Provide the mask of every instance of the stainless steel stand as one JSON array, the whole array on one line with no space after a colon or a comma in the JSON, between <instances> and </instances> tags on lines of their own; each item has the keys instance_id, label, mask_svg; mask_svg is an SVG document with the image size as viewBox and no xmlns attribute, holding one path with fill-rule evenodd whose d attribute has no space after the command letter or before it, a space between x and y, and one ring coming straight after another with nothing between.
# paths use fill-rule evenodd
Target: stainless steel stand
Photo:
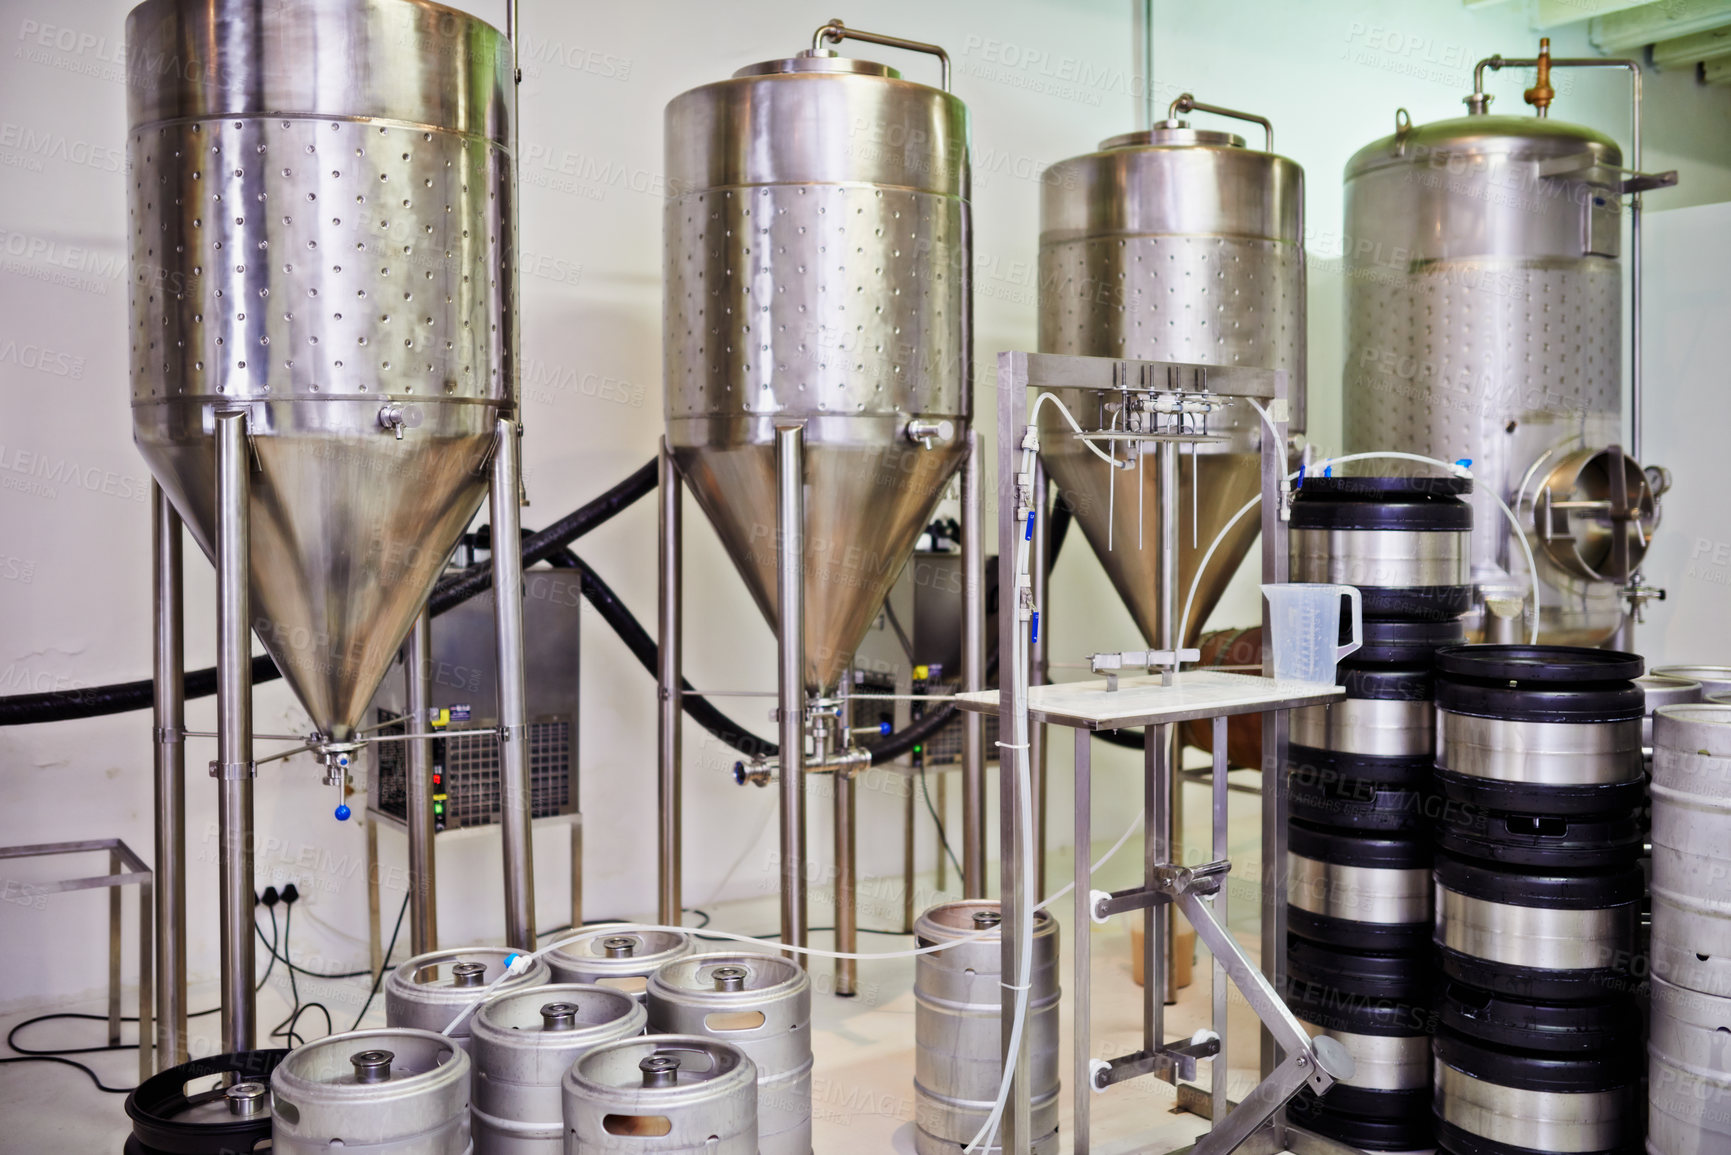
<instances>
[{"instance_id":1,"label":"stainless steel stand","mask_svg":"<svg viewBox=\"0 0 1731 1155\"><path fill-rule=\"evenodd\" d=\"M1168 673L1087 683L1029 687L1026 697L1030 725L1051 723L1075 728L1076 773L1073 1022L1074 1153L1089 1151L1089 1097L1115 1084L1151 1074L1178 1085L1195 1078L1199 1059L1213 1060L1207 1106L1213 1127L1189 1149L1202 1155L1280 1151L1286 1133L1277 1112L1306 1084L1320 1093L1351 1073L1351 1057L1331 1038L1311 1039L1277 994L1284 955L1285 875L1285 795L1275 768L1282 766L1285 710L1341 697L1339 687L1176 667L1180 655L1170 644L1161 660ZM1008 352L999 357L1000 585L999 653L1017 654L1018 606L1007 592L1018 589L1014 543L1039 495L1020 463L1029 385L1119 391L1127 413L1133 393L1149 400L1175 392L1228 404L1233 397L1267 398L1274 429L1263 431L1262 448L1264 576L1283 576L1286 542L1280 483L1285 469L1286 376L1266 371ZM1225 718L1237 713L1263 713L1268 740L1264 778L1264 973L1257 970L1225 926L1228 797ZM1112 894L1090 891L1090 732L1145 727L1145 872L1141 885ZM1143 1049L1105 1061L1091 1058L1089 925L1139 910L1147 920ZM1169 822L1175 769L1168 736L1177 722L1213 719L1213 862L1187 868L1173 860ZM1183 912L1213 956L1213 1038L1167 1042L1162 1018L1167 971L1163 914L1174 907ZM1000 761L1002 973L1019 974L1022 939L1033 916L1023 899L1022 874L1030 848L1022 845L1014 758ZM1226 1098L1227 983L1234 985L1262 1021L1268 1039L1262 1081L1234 1108ZM1150 432L1164 483L1160 569L1166 640L1176 642L1176 443L1171 432ZM1027 1035L1019 1053L1004 1055L1014 1074L1001 1137L1005 1153L1030 1152ZM1015 670L1006 659L999 692L961 695L962 708L998 713L1006 734L1016 705ZM1005 999L1006 1047L1014 1001Z\"/></svg>"},{"instance_id":2,"label":"stainless steel stand","mask_svg":"<svg viewBox=\"0 0 1731 1155\"><path fill-rule=\"evenodd\" d=\"M157 1015L155 1045L157 1070L179 1065L188 1061L187 1027L185 834L184 658L182 539L182 521L161 487L153 482L153 708L154 746L155 970Z\"/></svg>"},{"instance_id":3,"label":"stainless steel stand","mask_svg":"<svg viewBox=\"0 0 1731 1155\"><path fill-rule=\"evenodd\" d=\"M658 860L659 864L658 921L665 926L682 924L682 598L682 483L675 459L664 437L659 451L658 680Z\"/></svg>"},{"instance_id":4,"label":"stainless steel stand","mask_svg":"<svg viewBox=\"0 0 1731 1155\"><path fill-rule=\"evenodd\" d=\"M153 874L133 851L119 838L0 848L0 860L102 852L108 853L109 874L43 883L6 885L6 898L13 902L26 902L38 896L94 888L109 888L108 939L107 1040L112 1046L121 1042L122 1004L122 886L139 885L138 912L138 1076L141 1083L153 1073L151 1037L163 1037L153 1027L152 998L153 987L152 970ZM184 1053L186 1047L184 1026L176 1042ZM158 1053L156 1071L170 1065Z\"/></svg>"},{"instance_id":5,"label":"stainless steel stand","mask_svg":"<svg viewBox=\"0 0 1731 1155\"><path fill-rule=\"evenodd\" d=\"M251 623L249 580L250 528L250 453L245 412L215 413L217 625L217 757L209 769L218 782L219 844L219 923L222 1047L227 1052L250 1051L255 1044L253 781L256 775L252 744Z\"/></svg>"},{"instance_id":6,"label":"stainless steel stand","mask_svg":"<svg viewBox=\"0 0 1731 1155\"><path fill-rule=\"evenodd\" d=\"M520 950L533 950L536 946L527 711L523 649L522 560L520 549L520 449L515 420L501 417L497 422L498 439L492 466L490 506L497 642L500 756L500 819L504 873L506 942Z\"/></svg>"},{"instance_id":7,"label":"stainless steel stand","mask_svg":"<svg viewBox=\"0 0 1731 1155\"><path fill-rule=\"evenodd\" d=\"M437 949L435 822L432 781L432 739L420 736L407 741L405 791L411 956L418 956ZM431 617L424 606L411 629L404 652L405 692L410 734L426 732L430 724L429 709L431 702Z\"/></svg>"},{"instance_id":8,"label":"stainless steel stand","mask_svg":"<svg viewBox=\"0 0 1731 1155\"><path fill-rule=\"evenodd\" d=\"M779 764L780 828L781 942L803 948L807 943L804 723L805 697L804 572L804 425L776 425L777 502L778 714L780 747ZM788 954L804 968L807 955Z\"/></svg>"},{"instance_id":9,"label":"stainless steel stand","mask_svg":"<svg viewBox=\"0 0 1731 1155\"><path fill-rule=\"evenodd\" d=\"M965 434L967 449L961 472L961 520L963 559L962 689L967 693L985 688L985 626L982 453L977 431L970 426ZM964 717L962 769L962 888L965 899L986 896L986 837L985 730L983 717L971 714Z\"/></svg>"}]
</instances>

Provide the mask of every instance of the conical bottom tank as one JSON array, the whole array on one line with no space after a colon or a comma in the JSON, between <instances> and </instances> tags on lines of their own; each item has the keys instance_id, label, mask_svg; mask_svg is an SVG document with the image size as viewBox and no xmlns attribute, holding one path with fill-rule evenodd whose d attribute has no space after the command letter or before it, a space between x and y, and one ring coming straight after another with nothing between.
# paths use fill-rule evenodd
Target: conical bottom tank
<instances>
[{"instance_id":1,"label":"conical bottom tank","mask_svg":"<svg viewBox=\"0 0 1731 1155\"><path fill-rule=\"evenodd\" d=\"M1304 429L1305 285L1303 254L1303 169L1284 157L1247 147L1237 135L1194 129L1182 121L1164 121L1150 130L1108 139L1097 151L1052 165L1042 179L1039 348L1042 352L1280 370L1288 374L1292 430ZM1048 406L1041 417L1042 459L1150 646L1160 638L1157 587L1160 491L1153 460L1116 475L1081 444ZM1260 491L1260 418L1240 402L1208 424L1225 438L1181 458L1179 492L1179 612L1201 556L1232 515ZM1196 596L1182 642L1193 643L1260 530L1255 512L1245 515L1216 550ZM1059 391L1084 426L1108 427L1111 415L1095 412L1099 394Z\"/></svg>"},{"instance_id":2,"label":"conical bottom tank","mask_svg":"<svg viewBox=\"0 0 1731 1155\"><path fill-rule=\"evenodd\" d=\"M251 625L327 740L347 740L486 488L485 470L513 374L511 90L512 48L496 28L437 5L381 0L323 0L316 4L261 4L254 0L146 0L127 19L128 60L200 62L199 69L141 67L128 71L133 431L142 455L208 555L216 544L214 418L218 412L245 412L250 463Z\"/></svg>"}]
</instances>

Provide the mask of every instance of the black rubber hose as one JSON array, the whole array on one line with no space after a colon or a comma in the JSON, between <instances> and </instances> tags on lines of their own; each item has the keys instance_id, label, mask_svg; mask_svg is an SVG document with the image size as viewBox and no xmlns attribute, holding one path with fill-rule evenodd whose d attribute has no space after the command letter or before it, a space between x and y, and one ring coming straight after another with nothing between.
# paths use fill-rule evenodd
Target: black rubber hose
<instances>
[{"instance_id":1,"label":"black rubber hose","mask_svg":"<svg viewBox=\"0 0 1731 1155\"><path fill-rule=\"evenodd\" d=\"M572 541L598 527L642 497L658 489L658 460L652 459L642 467L600 496L544 529L523 538L522 562L524 570L563 551ZM441 580L429 601L430 612L435 616L493 586L491 562L482 562Z\"/></svg>"},{"instance_id":2,"label":"black rubber hose","mask_svg":"<svg viewBox=\"0 0 1731 1155\"><path fill-rule=\"evenodd\" d=\"M151 708L154 696L152 678L133 682L0 697L0 727L80 719ZM604 493L547 528L525 538L523 552L525 568L564 549L572 540L598 527L658 486L658 461L654 459ZM441 581L428 603L435 617L492 586L490 563L480 563ZM215 667L186 672L184 679L184 697L188 700L215 695L217 683ZM269 654L252 658L252 681L256 685L282 676Z\"/></svg>"},{"instance_id":3,"label":"black rubber hose","mask_svg":"<svg viewBox=\"0 0 1731 1155\"><path fill-rule=\"evenodd\" d=\"M582 593L652 677L658 675L658 648L656 643L602 578L572 550L564 549L548 558L550 565L580 571ZM749 757L777 755L777 745L751 733L724 714L705 698L692 692L690 682L682 678L684 712L724 744Z\"/></svg>"}]
</instances>

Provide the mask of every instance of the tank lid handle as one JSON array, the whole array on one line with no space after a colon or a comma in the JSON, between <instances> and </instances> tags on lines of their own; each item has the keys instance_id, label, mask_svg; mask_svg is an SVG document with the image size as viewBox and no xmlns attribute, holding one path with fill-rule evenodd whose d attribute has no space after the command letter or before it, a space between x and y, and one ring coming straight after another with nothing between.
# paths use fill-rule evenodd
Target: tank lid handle
<instances>
[{"instance_id":1,"label":"tank lid handle","mask_svg":"<svg viewBox=\"0 0 1731 1155\"><path fill-rule=\"evenodd\" d=\"M826 53L826 44L838 44L849 39L937 56L941 68L941 89L947 93L951 91L951 61L946 51L937 45L851 28L838 18L830 20L813 34L811 55Z\"/></svg>"}]
</instances>

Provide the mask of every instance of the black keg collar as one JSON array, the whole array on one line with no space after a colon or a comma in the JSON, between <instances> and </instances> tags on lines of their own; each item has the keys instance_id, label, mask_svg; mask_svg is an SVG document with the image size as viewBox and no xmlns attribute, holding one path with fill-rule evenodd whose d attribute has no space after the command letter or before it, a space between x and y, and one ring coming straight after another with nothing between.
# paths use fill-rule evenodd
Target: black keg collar
<instances>
[{"instance_id":1,"label":"black keg collar","mask_svg":"<svg viewBox=\"0 0 1731 1155\"><path fill-rule=\"evenodd\" d=\"M1301 497L1420 501L1430 499L1453 499L1473 492L1473 483L1471 477L1449 476L1417 476L1401 477L1379 476L1306 476L1301 480L1298 493Z\"/></svg>"},{"instance_id":2,"label":"black keg collar","mask_svg":"<svg viewBox=\"0 0 1731 1155\"><path fill-rule=\"evenodd\" d=\"M259 1128L268 1136L270 1123L268 1098L252 1090L267 1086L272 1072L290 1053L285 1048L218 1055L193 1061L155 1074L130 1092L123 1107L133 1123L133 1136L149 1150L171 1149L205 1153L236 1150L242 1142L249 1151ZM203 1114L186 1119L187 1111L216 1101L227 1101L230 1107L213 1118ZM214 1086L188 1096L187 1085L219 1074L224 1079Z\"/></svg>"},{"instance_id":3,"label":"black keg collar","mask_svg":"<svg viewBox=\"0 0 1731 1155\"><path fill-rule=\"evenodd\" d=\"M1513 683L1582 684L1633 680L1644 674L1644 660L1637 654L1583 647L1530 645L1466 645L1441 648L1436 653L1437 669L1444 674L1481 680Z\"/></svg>"}]
</instances>

